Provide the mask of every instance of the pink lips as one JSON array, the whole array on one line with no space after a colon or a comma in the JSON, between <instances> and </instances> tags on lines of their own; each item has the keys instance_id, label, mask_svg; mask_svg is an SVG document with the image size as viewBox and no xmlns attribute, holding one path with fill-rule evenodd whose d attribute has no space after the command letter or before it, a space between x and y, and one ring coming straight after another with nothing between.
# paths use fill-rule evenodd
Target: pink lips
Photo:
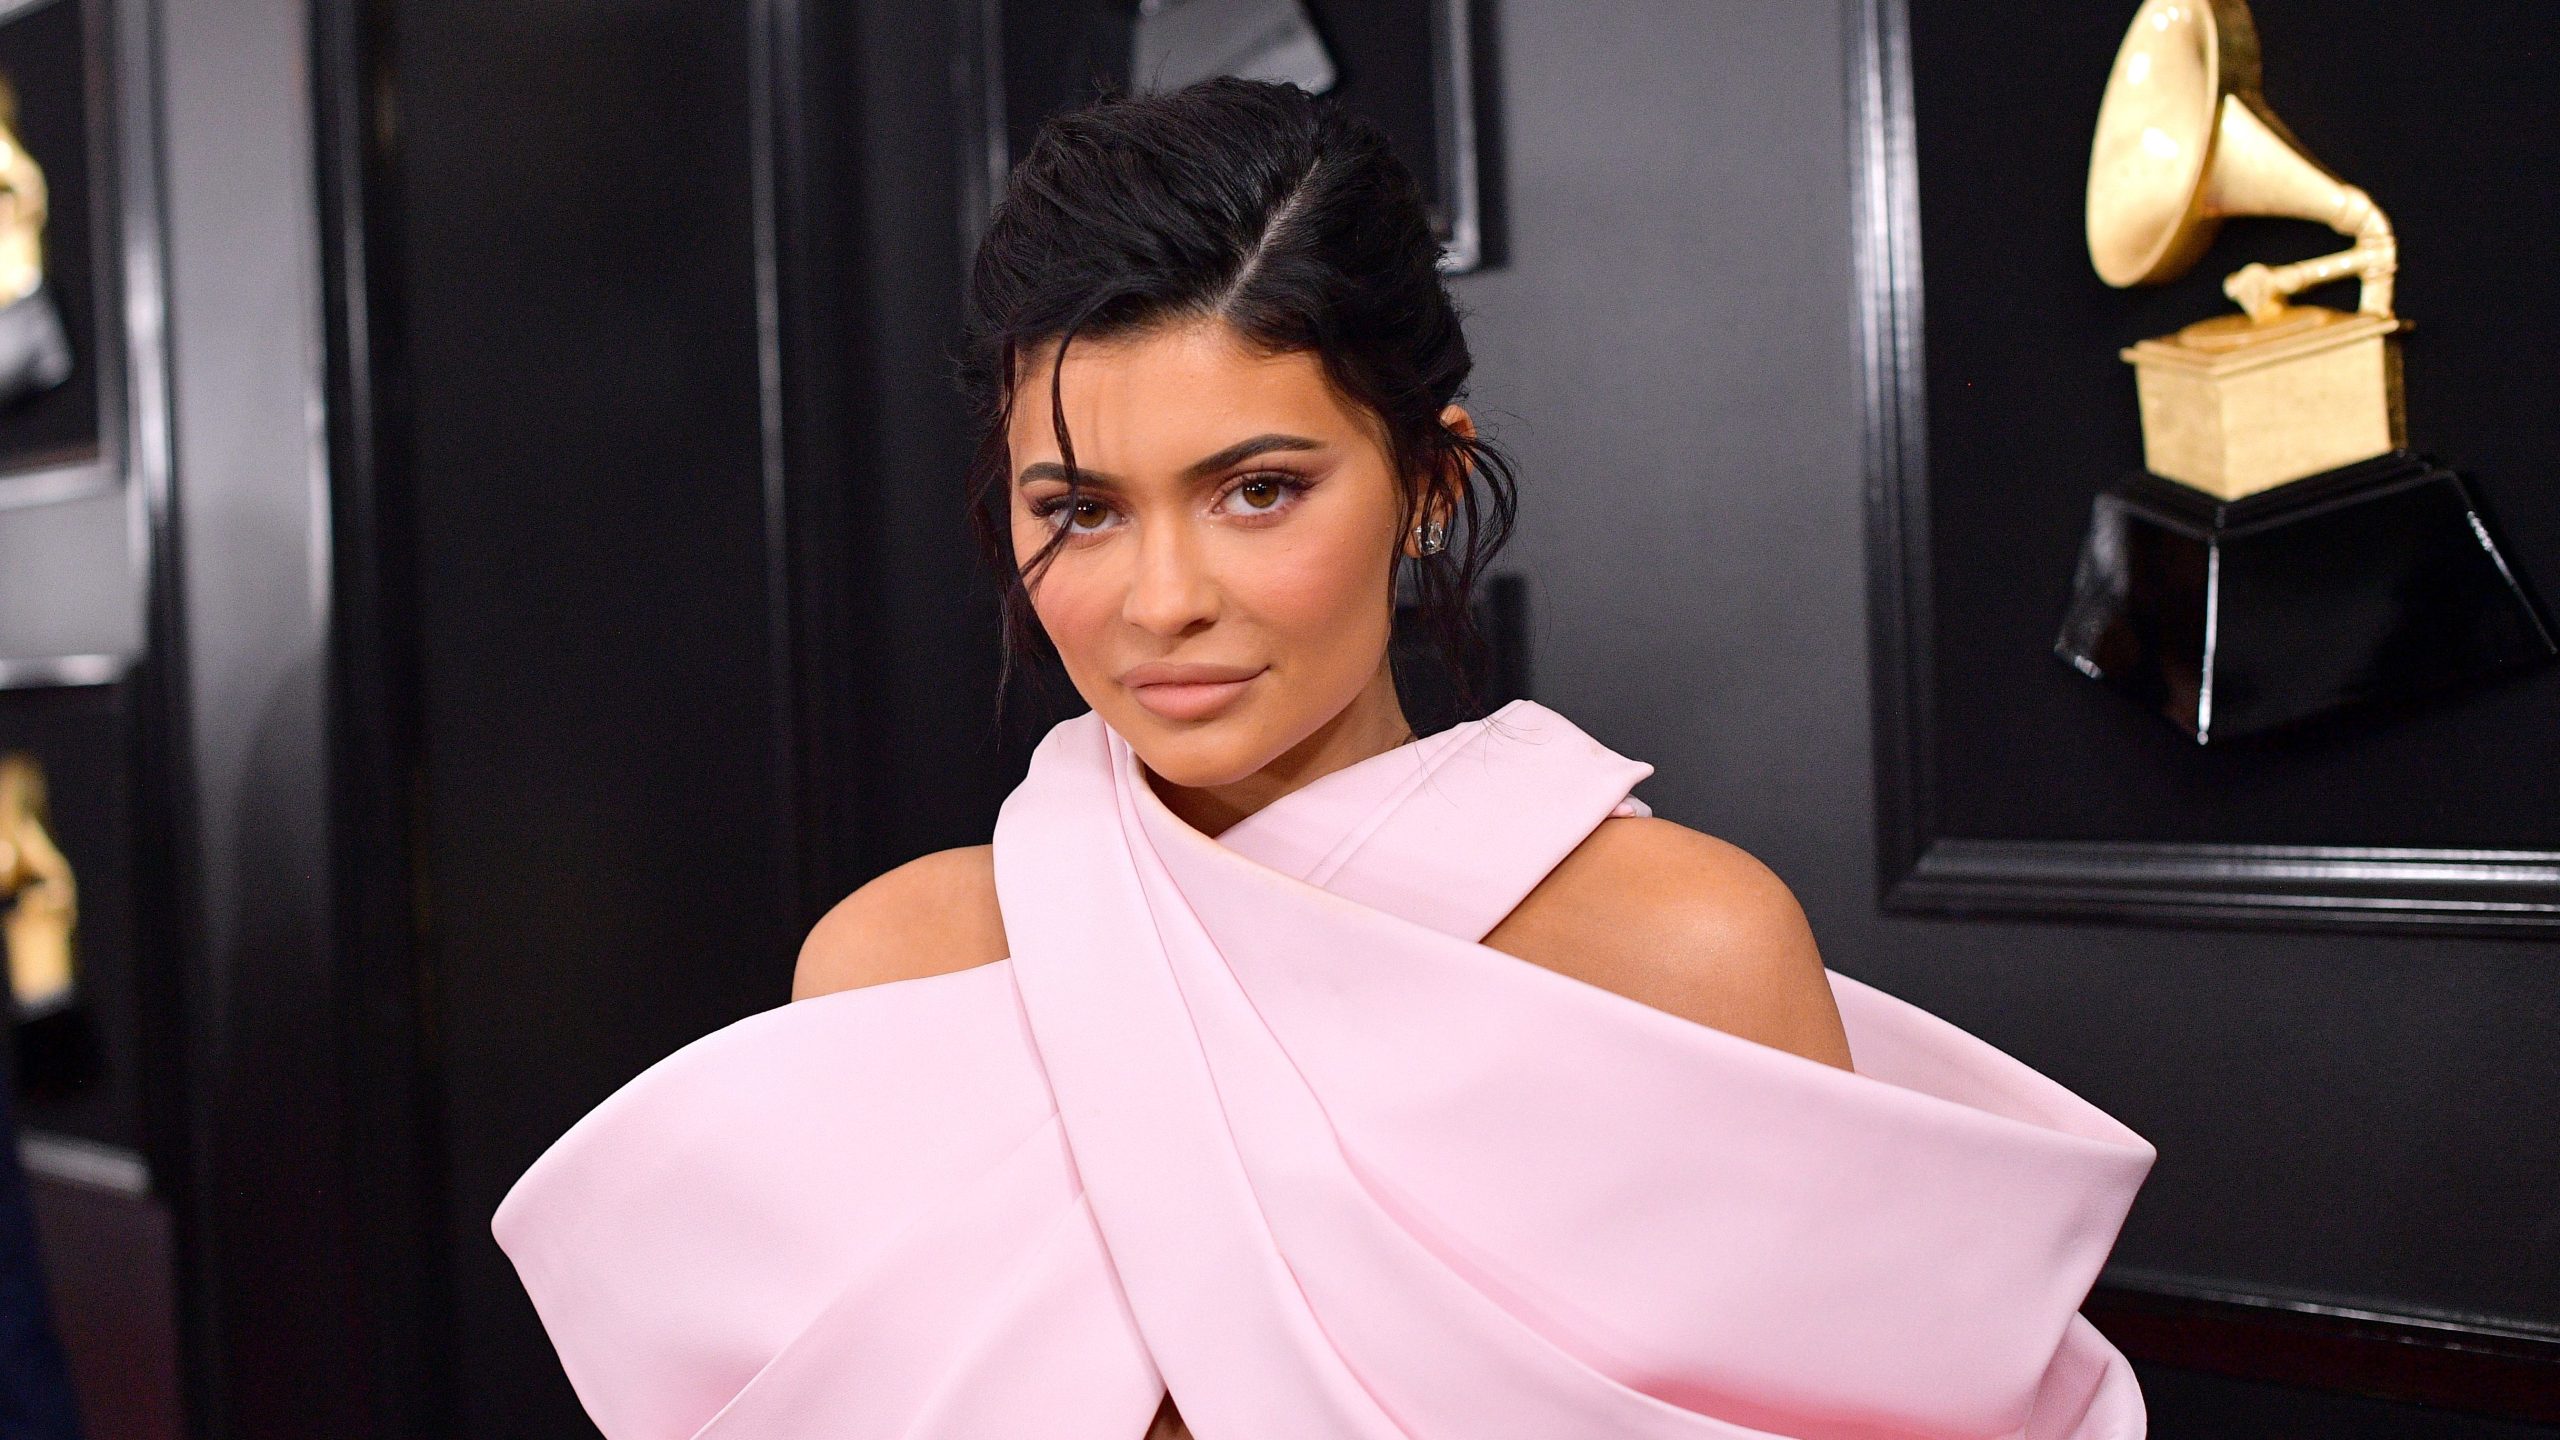
<instances>
[{"instance_id":1,"label":"pink lips","mask_svg":"<svg viewBox=\"0 0 2560 1440\"><path fill-rule=\"evenodd\" d=\"M1140 705L1166 719L1188 721L1209 718L1235 701L1261 672L1261 668L1152 662L1134 668L1120 678Z\"/></svg>"}]
</instances>

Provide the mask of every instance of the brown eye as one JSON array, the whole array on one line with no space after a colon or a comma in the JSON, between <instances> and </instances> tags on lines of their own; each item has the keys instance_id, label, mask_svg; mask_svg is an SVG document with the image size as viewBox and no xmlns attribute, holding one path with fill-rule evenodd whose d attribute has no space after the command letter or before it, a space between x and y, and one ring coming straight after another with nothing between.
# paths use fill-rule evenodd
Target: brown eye
<instances>
[{"instance_id":1,"label":"brown eye","mask_svg":"<svg viewBox=\"0 0 2560 1440\"><path fill-rule=\"evenodd\" d=\"M1090 497L1079 497L1070 501L1062 499L1046 505L1040 512L1052 527L1072 533L1093 533L1105 527L1110 515L1108 506Z\"/></svg>"},{"instance_id":2,"label":"brown eye","mask_svg":"<svg viewBox=\"0 0 2560 1440\"><path fill-rule=\"evenodd\" d=\"M1307 482L1276 472L1250 475L1235 482L1220 492L1214 504L1216 512L1232 519L1250 520L1258 524L1267 517L1274 519L1292 508L1303 492L1310 488Z\"/></svg>"}]
</instances>

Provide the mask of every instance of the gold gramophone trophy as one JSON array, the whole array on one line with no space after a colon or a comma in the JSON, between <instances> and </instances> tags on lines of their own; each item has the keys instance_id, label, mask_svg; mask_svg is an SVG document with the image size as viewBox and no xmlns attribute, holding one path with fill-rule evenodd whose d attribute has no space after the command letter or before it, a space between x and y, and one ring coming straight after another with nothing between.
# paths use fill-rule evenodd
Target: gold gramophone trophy
<instances>
[{"instance_id":1,"label":"gold gramophone trophy","mask_svg":"<svg viewBox=\"0 0 2560 1440\"><path fill-rule=\"evenodd\" d=\"M2099 111L2085 202L2088 246L2097 275L2114 287L2174 281L2203 257L2226 217L2316 220L2350 239L2348 249L2293 265L2244 265L2222 287L2239 308L2121 351L2135 372L2147 471L2097 497L2056 654L2158 710L2201 743L2275 730L2355 703L2404 696L2552 655L2552 634L2514 578L2464 480L2406 451L2394 290L2399 253L2389 219L2366 193L2323 168L2272 114L2260 92L2258 39L2245 0L2145 0L2119 49ZM2297 293L2351 277L2361 283L2355 312L2293 302Z\"/></svg>"},{"instance_id":2,"label":"gold gramophone trophy","mask_svg":"<svg viewBox=\"0 0 2560 1440\"><path fill-rule=\"evenodd\" d=\"M77 889L72 867L50 835L44 772L32 756L15 752L0 754L0 949L5 949L7 985L15 1016L24 1021L63 1009L74 1000L73 938L77 921Z\"/></svg>"}]
</instances>

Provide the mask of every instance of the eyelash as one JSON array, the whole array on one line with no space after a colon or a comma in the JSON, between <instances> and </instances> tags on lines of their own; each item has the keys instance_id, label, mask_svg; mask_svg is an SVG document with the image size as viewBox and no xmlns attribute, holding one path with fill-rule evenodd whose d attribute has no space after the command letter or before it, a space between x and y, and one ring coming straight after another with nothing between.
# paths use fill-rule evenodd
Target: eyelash
<instances>
[{"instance_id":1,"label":"eyelash","mask_svg":"<svg viewBox=\"0 0 2560 1440\"><path fill-rule=\"evenodd\" d=\"M1313 486L1311 482L1278 471L1253 472L1240 477L1216 497L1213 507L1221 504L1250 484L1267 483L1279 488L1282 498L1269 507L1229 517L1252 524L1290 509ZM1103 534L1110 528L1078 530L1056 518L1070 503L1069 493L1062 492L1031 503L1032 514L1054 529L1063 530L1072 537L1089 537ZM1104 503L1090 493L1077 498L1090 503Z\"/></svg>"}]
</instances>

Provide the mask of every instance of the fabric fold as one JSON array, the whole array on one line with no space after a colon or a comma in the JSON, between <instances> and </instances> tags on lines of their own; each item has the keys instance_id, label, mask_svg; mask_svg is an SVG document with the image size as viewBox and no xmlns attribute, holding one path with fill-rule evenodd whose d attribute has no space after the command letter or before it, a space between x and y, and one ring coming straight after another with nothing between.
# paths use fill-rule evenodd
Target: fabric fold
<instances>
[{"instance_id":1,"label":"fabric fold","mask_svg":"<svg viewBox=\"0 0 2560 1440\"><path fill-rule=\"evenodd\" d=\"M1014 955L979 969L825 997L745 1020L673 1055L597 1108L527 1172L493 1220L587 1407L610 1440L793 1440L801 1435L1138 1440L1167 1385L1200 1440L1554 1440L1558 1437L2132 1440L2145 1425L2130 1367L2077 1312L2154 1157L2150 1145L2079 1097L1949 1023L1834 973L1855 1074L1717 1032L1481 945L1482 937L1609 815L1646 813L1629 792L1652 768L1609 751L1553 711L1526 701L1322 777L1212 839L1166 810L1127 742L1090 714L1057 726L1002 811L995 839L996 885Z\"/></svg>"}]
</instances>

